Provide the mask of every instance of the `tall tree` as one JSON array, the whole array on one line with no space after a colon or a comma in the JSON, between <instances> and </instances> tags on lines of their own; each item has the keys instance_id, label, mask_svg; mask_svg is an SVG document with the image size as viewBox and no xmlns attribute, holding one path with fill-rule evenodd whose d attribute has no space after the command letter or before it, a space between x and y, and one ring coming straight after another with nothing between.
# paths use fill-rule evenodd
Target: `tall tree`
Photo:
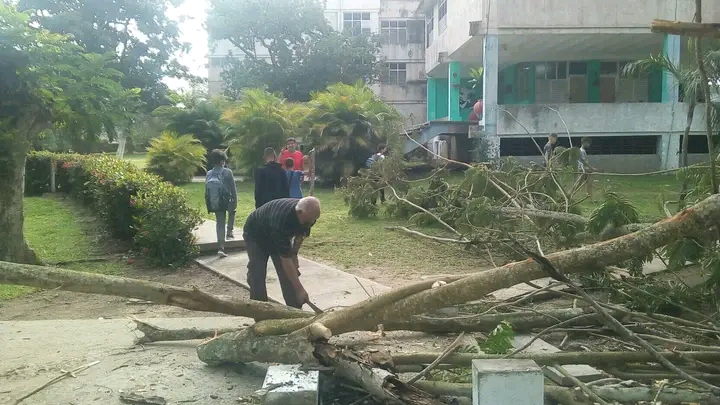
<instances>
[{"instance_id":1,"label":"tall tree","mask_svg":"<svg viewBox=\"0 0 720 405\"><path fill-rule=\"evenodd\" d=\"M65 133L88 138L97 137L102 131L113 137L116 126L131 118L139 91L122 89L122 73L112 68L113 60L101 55L89 53L63 35L52 33L37 27L28 14L18 12L13 6L3 2L0 6L0 235L4 236L0 248L0 261L27 263L37 260L23 239L23 206L24 170L27 153L40 132L54 125Z\"/></svg>"},{"instance_id":2,"label":"tall tree","mask_svg":"<svg viewBox=\"0 0 720 405\"><path fill-rule=\"evenodd\" d=\"M141 99L147 104L146 111L150 112L159 106L167 103L168 87L161 81L165 76L185 78L189 76L186 68L177 61L178 53L186 50L187 46L179 41L180 31L176 22L165 16L169 7L178 5L182 0L19 0L19 9L31 12L32 20L49 31L66 35L88 52L100 54L111 53L116 56L112 66L123 74L121 82L125 89L137 88L141 89Z\"/></svg>"},{"instance_id":3,"label":"tall tree","mask_svg":"<svg viewBox=\"0 0 720 405\"><path fill-rule=\"evenodd\" d=\"M290 0L282 2L275 0L251 0L240 2L229 0L212 0L207 20L208 31L212 40L227 40L240 51L227 60L223 77L227 96L238 99L243 89L265 86L272 93L281 93L288 99L294 101L309 101L311 92L324 90L328 85L339 82L351 84L359 80L370 83L378 78L378 64L379 40L374 36L339 32L332 29L325 17L322 5L317 0Z\"/></svg>"}]
</instances>

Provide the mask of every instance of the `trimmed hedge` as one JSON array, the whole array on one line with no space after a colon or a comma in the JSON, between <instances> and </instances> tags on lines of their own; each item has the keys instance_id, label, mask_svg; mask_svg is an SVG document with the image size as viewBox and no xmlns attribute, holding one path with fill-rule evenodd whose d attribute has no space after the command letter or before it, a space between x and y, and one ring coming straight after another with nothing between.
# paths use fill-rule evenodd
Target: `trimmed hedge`
<instances>
[{"instance_id":1,"label":"trimmed hedge","mask_svg":"<svg viewBox=\"0 0 720 405\"><path fill-rule=\"evenodd\" d=\"M199 212L188 205L185 193L178 188L164 181L159 177L141 170L129 162L105 155L54 154L47 152L32 152L27 158L25 178L25 195L38 195L50 191L51 165L56 167L56 190L70 195L93 209L106 224L112 236L121 240L132 241L134 249L143 254L150 264L162 266L177 266L185 263L198 252L193 231L202 221Z\"/></svg>"}]
</instances>

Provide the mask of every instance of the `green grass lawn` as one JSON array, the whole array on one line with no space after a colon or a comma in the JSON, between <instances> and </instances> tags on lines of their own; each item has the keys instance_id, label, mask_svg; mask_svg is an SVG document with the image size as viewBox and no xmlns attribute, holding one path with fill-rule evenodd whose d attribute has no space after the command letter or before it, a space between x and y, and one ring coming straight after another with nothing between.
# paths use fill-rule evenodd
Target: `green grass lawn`
<instances>
[{"instance_id":1,"label":"green grass lawn","mask_svg":"<svg viewBox=\"0 0 720 405\"><path fill-rule=\"evenodd\" d=\"M316 189L315 196L322 201L322 216L313 228L312 235L303 245L302 255L343 268L354 269L362 268L383 271L391 271L397 274L415 274L419 275L468 271L487 265L473 255L455 246L448 246L414 239L402 234L385 230L384 226L406 224L381 216L372 219L360 220L351 218L347 215L348 210L340 194L328 189ZM241 234L241 229L248 215L254 208L253 184L247 183L238 183L238 210L236 220L237 234ZM193 205L201 211L206 218L213 219L213 214L207 214L204 204L204 184L195 183L183 187L188 193Z\"/></svg>"},{"instance_id":2,"label":"green grass lawn","mask_svg":"<svg viewBox=\"0 0 720 405\"><path fill-rule=\"evenodd\" d=\"M147 166L147 154L145 153L131 153L133 154L128 154L124 155L124 159L128 160L135 164L138 168L143 169Z\"/></svg>"},{"instance_id":3,"label":"green grass lawn","mask_svg":"<svg viewBox=\"0 0 720 405\"><path fill-rule=\"evenodd\" d=\"M98 236L97 232L93 232L93 225L96 221L83 221L81 209L74 207L72 202L63 201L58 197L31 197L24 199L24 228L26 240L44 262L49 264L82 260L103 255L102 249L103 243L96 240ZM76 263L61 266L65 268L107 274L121 274L129 267L124 263L111 261L96 263ZM34 291L32 288L10 285L0 285L0 300L13 298Z\"/></svg>"},{"instance_id":4,"label":"green grass lawn","mask_svg":"<svg viewBox=\"0 0 720 405\"><path fill-rule=\"evenodd\" d=\"M490 264L457 246L437 244L433 242L415 239L403 234L386 230L383 226L394 225L407 225L402 221L396 221L383 216L371 219L359 220L351 218L340 194L328 189L317 189L315 195L321 200L323 207L322 216L313 229L312 237L307 240L303 247L303 254L311 258L349 269L367 268L382 271L391 271L401 274L437 274L467 272L486 266ZM663 218L662 199L675 199L679 185L673 176L652 176L648 177L628 176L598 176L595 186L595 200L600 200L604 191L614 191L633 200L644 222ZM239 201L236 223L239 234L247 216L254 209L253 183L238 183L238 195ZM194 183L182 187L190 196L191 204L200 210L206 218L213 219L213 215L206 212L204 206L204 184ZM589 201L582 204L584 214L588 215L597 204Z\"/></svg>"}]
</instances>

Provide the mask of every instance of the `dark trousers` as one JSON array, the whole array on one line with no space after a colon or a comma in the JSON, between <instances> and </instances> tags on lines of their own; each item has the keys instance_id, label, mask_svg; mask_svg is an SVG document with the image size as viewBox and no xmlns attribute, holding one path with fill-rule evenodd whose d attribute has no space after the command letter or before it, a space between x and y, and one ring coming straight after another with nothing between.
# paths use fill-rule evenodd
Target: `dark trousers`
<instances>
[{"instance_id":1,"label":"dark trousers","mask_svg":"<svg viewBox=\"0 0 720 405\"><path fill-rule=\"evenodd\" d=\"M272 254L267 252L256 242L244 235L245 248L249 259L247 266L248 270L247 279L250 290L250 299L260 301L268 301L266 281L268 258L272 259L278 278L286 305L291 307L298 308L302 308L302 303L298 303L296 292L283 270L281 258L279 254Z\"/></svg>"}]
</instances>

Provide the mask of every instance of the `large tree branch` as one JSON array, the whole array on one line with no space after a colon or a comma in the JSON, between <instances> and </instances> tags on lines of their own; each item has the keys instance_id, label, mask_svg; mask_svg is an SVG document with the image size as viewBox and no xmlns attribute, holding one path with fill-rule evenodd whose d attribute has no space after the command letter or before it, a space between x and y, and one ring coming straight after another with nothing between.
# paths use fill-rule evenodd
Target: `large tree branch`
<instances>
[{"instance_id":1,"label":"large tree branch","mask_svg":"<svg viewBox=\"0 0 720 405\"><path fill-rule=\"evenodd\" d=\"M651 32L699 38L701 37L712 38L720 38L720 23L683 22L677 21L654 19L651 25Z\"/></svg>"},{"instance_id":2,"label":"large tree branch","mask_svg":"<svg viewBox=\"0 0 720 405\"><path fill-rule=\"evenodd\" d=\"M375 325L453 305L460 304L481 298L494 291L521 283L545 277L547 273L535 262L529 259L478 273L440 287L410 296L378 311L364 313L348 311L340 311L326 315L322 322L337 334L358 329L364 329L368 324ZM704 200L695 206L682 211L672 217L636 232L607 241L552 254L547 257L561 272L568 273L586 272L596 270L636 257L651 253L656 249L682 237L702 234L716 227L720 217L720 196L714 195Z\"/></svg>"},{"instance_id":3,"label":"large tree branch","mask_svg":"<svg viewBox=\"0 0 720 405\"><path fill-rule=\"evenodd\" d=\"M273 303L250 300L240 300L229 297L213 296L195 288L189 289L154 282L54 268L20 264L0 261L0 284L15 284L47 289L60 289L74 292L109 295L146 300L160 304L175 306L197 311L221 313L258 319L275 319L308 318L312 314Z\"/></svg>"}]
</instances>

